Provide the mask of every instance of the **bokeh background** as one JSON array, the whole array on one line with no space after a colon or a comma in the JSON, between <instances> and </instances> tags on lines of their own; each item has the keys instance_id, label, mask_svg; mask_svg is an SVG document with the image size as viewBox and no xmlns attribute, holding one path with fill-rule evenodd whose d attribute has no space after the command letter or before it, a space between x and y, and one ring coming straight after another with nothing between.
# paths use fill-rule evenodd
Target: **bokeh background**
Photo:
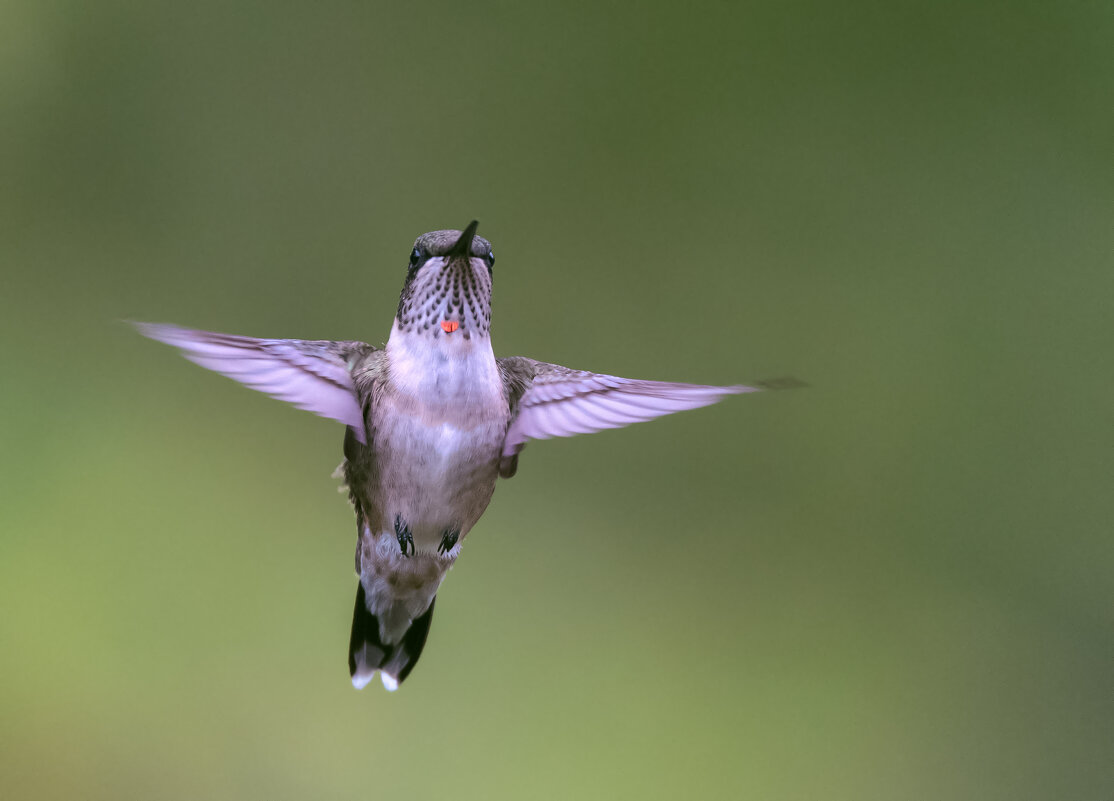
<instances>
[{"instance_id":1,"label":"bokeh background","mask_svg":"<svg viewBox=\"0 0 1114 801\"><path fill-rule=\"evenodd\" d=\"M16 0L0 7L0 319L3 395L0 526L0 796L7 798L137 798L1106 799L1114 797L1114 566L1110 355L1114 290L1114 18L1107 3L475 3L79 2ZM345 657L354 589L354 521L330 474L340 459L341 427L247 391L134 334L121 319L157 320L260 336L385 340L414 236L476 219L496 247L495 350L635 377L727 383L793 374L811 387L748 397L621 431L530 445L443 587L425 657L399 693L350 688Z\"/></svg>"}]
</instances>

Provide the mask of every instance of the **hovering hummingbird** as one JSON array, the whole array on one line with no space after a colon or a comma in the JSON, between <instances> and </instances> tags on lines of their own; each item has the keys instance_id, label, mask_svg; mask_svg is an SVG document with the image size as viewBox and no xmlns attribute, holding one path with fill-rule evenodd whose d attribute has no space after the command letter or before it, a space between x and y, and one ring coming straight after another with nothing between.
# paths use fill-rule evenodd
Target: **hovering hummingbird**
<instances>
[{"instance_id":1,"label":"hovering hummingbird","mask_svg":"<svg viewBox=\"0 0 1114 801\"><path fill-rule=\"evenodd\" d=\"M697 385L630 379L572 369L523 357L495 358L489 334L494 255L489 241L476 235L478 221L461 230L440 230L421 235L414 244L389 339L383 349L358 341L257 339L148 323L135 324L142 334L176 347L191 361L294 405L345 424L343 476L357 521L356 570L359 576L349 650L352 685L361 690L379 671L383 685L393 691L411 673L426 643L437 592L470 531L489 504L498 478L514 476L526 441L594 432L714 403L727 395L755 391L757 387Z\"/></svg>"}]
</instances>

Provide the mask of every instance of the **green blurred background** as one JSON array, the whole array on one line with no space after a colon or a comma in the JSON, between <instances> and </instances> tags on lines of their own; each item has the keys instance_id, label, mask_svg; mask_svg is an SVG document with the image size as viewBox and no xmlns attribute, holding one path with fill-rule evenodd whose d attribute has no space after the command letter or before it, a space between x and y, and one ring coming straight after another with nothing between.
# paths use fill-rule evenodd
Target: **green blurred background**
<instances>
[{"instance_id":1,"label":"green blurred background","mask_svg":"<svg viewBox=\"0 0 1114 801\"><path fill-rule=\"evenodd\" d=\"M6 798L1097 799L1114 798L1114 566L1110 354L1114 289L1114 17L1108 4L704 2L642 4L15 2L0 7L0 330L4 347L0 535L0 796ZM477 219L496 247L495 350L621 375L713 383L795 374L811 388L742 398L624 431L530 445L445 583L424 660L399 693L350 688L345 661L353 591L354 521L330 474L340 459L341 427L244 390L135 335L120 319L148 319L261 336L385 340L414 236Z\"/></svg>"}]
</instances>

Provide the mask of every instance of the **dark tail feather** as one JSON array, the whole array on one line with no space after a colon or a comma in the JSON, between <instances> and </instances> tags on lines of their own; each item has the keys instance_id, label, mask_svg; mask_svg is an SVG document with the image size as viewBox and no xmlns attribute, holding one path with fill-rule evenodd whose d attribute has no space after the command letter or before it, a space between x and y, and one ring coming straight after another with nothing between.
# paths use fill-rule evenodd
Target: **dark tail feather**
<instances>
[{"instance_id":1,"label":"dark tail feather","mask_svg":"<svg viewBox=\"0 0 1114 801\"><path fill-rule=\"evenodd\" d=\"M385 644L380 639L378 617L368 609L363 585L360 581L357 591L349 650L349 666L353 684L357 689L361 689L373 678L376 671L381 669L384 686L389 690L394 690L407 678L417 661L424 647L428 635L435 603L435 597L425 612L413 621L400 642L396 644Z\"/></svg>"}]
</instances>

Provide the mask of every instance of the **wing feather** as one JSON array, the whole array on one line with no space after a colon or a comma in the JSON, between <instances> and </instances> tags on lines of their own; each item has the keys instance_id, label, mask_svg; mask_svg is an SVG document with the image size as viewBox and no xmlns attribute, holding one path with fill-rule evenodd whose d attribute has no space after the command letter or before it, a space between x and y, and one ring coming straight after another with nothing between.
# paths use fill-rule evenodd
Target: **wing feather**
<instances>
[{"instance_id":1,"label":"wing feather","mask_svg":"<svg viewBox=\"0 0 1114 801\"><path fill-rule=\"evenodd\" d=\"M508 375L508 385L524 385L516 412L504 441L503 456L510 457L520 452L528 440L570 436L613 428L715 403L728 395L759 391L758 387L742 386L715 386L639 380L575 370L556 365L519 358L499 360ZM532 366L533 376L518 374Z\"/></svg>"},{"instance_id":2,"label":"wing feather","mask_svg":"<svg viewBox=\"0 0 1114 801\"><path fill-rule=\"evenodd\" d=\"M363 410L357 394L350 367L351 360L373 349L365 343L297 340L259 339L183 328L165 324L137 323L136 328L145 336L178 348L184 357L201 366L232 378L249 387L308 411L337 420L353 428L360 442L367 442Z\"/></svg>"}]
</instances>

